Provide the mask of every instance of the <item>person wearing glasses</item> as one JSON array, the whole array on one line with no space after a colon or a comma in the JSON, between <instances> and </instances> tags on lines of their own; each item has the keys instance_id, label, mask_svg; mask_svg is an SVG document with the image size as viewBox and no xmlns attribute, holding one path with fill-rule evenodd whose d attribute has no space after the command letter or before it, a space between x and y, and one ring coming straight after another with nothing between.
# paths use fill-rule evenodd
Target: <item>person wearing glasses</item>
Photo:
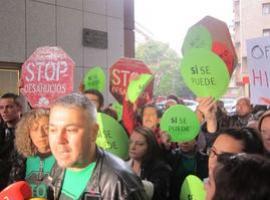
<instances>
[{"instance_id":1,"label":"person wearing glasses","mask_svg":"<svg viewBox=\"0 0 270 200\"><path fill-rule=\"evenodd\" d=\"M254 154L261 154L261 156L264 152L264 149L262 140L259 134L255 129L251 128L242 128L240 129L228 129L223 132L217 137L208 153L209 154L208 167L208 172L210 179L213 174L213 170L214 170L217 164L217 156L223 153L234 153L232 154L240 153L245 152L243 153Z\"/></svg>"},{"instance_id":2,"label":"person wearing glasses","mask_svg":"<svg viewBox=\"0 0 270 200\"><path fill-rule=\"evenodd\" d=\"M270 200L270 192L269 188L270 182L270 163L269 159L259 155L241 153L233 155L231 154L221 154L218 158L218 163L213 176L207 183L205 186L207 192L206 196L206 200L263 200Z\"/></svg>"}]
</instances>

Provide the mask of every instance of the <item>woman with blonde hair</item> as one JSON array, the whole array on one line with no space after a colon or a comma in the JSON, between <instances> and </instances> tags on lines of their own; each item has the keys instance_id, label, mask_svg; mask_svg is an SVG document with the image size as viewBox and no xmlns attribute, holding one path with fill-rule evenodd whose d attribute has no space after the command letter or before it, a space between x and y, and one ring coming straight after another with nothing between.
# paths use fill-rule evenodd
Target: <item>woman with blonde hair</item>
<instances>
[{"instance_id":1,"label":"woman with blonde hair","mask_svg":"<svg viewBox=\"0 0 270 200\"><path fill-rule=\"evenodd\" d=\"M15 145L17 152L15 152L13 157L14 163L10 175L10 183L20 180L25 180L31 185L32 189L33 197L47 197L47 186L43 183L44 179L49 176L51 169L55 162L55 158L52 156L48 140L48 133L49 111L42 109L35 109L37 110L32 110L24 114L20 121L18 123L16 127L15 134Z\"/></svg>"}]
</instances>

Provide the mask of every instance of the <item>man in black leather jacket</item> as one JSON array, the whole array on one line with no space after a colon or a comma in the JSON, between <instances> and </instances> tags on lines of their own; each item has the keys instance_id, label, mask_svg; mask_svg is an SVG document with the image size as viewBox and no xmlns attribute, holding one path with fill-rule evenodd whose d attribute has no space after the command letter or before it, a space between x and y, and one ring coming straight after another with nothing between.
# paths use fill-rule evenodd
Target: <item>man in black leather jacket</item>
<instances>
[{"instance_id":1,"label":"man in black leather jacket","mask_svg":"<svg viewBox=\"0 0 270 200\"><path fill-rule=\"evenodd\" d=\"M58 163L53 168L50 176L46 181L50 188L49 195L49 199L59 199L63 200L74 199L102 199L109 200L120 199L143 200L147 198L141 182L137 176L131 171L121 159L114 156L97 147L95 142L98 131L98 126L96 122L96 110L93 104L84 95L73 93L58 99L51 107L49 126L49 139L51 150Z\"/></svg>"},{"instance_id":2,"label":"man in black leather jacket","mask_svg":"<svg viewBox=\"0 0 270 200\"><path fill-rule=\"evenodd\" d=\"M6 93L1 96L0 101L0 116L2 120L2 122L0 125L0 191L6 187L7 185L12 164L11 155L14 149L15 127L20 118L21 110L22 112L22 107L19 101L19 96L15 94L11 93Z\"/></svg>"}]
</instances>

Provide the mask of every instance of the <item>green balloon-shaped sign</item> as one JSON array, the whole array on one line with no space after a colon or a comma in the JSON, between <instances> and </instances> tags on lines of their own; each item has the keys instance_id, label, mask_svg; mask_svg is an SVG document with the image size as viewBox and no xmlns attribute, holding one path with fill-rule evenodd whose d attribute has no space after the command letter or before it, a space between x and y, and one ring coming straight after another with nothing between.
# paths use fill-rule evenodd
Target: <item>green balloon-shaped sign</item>
<instances>
[{"instance_id":1,"label":"green balloon-shaped sign","mask_svg":"<svg viewBox=\"0 0 270 200\"><path fill-rule=\"evenodd\" d=\"M99 125L99 130L96 142L97 145L110 152L118 156L123 159L127 159L128 157L128 137L123 127L113 118L103 113L98 113L97 120L97 121Z\"/></svg>"},{"instance_id":2,"label":"green balloon-shaped sign","mask_svg":"<svg viewBox=\"0 0 270 200\"><path fill-rule=\"evenodd\" d=\"M183 183L181 188L180 199L183 200L205 200L206 194L204 189L204 185L202 181L197 177L193 175L190 175L186 177Z\"/></svg>"},{"instance_id":3,"label":"green balloon-shaped sign","mask_svg":"<svg viewBox=\"0 0 270 200\"><path fill-rule=\"evenodd\" d=\"M113 102L112 104L112 108L117 112L117 117L118 121L121 121L122 119L123 106L117 102Z\"/></svg>"},{"instance_id":4,"label":"green balloon-shaped sign","mask_svg":"<svg viewBox=\"0 0 270 200\"><path fill-rule=\"evenodd\" d=\"M148 85L149 83L153 78L153 76L149 74L140 74L138 78L134 80L131 81L128 86L127 93L128 100L133 103L138 99Z\"/></svg>"},{"instance_id":5,"label":"green balloon-shaped sign","mask_svg":"<svg viewBox=\"0 0 270 200\"><path fill-rule=\"evenodd\" d=\"M183 105L174 105L176 106L172 106L168 109L166 111L163 115L160 121L160 128L171 136L171 141L175 142L182 141L182 142L189 141L195 138L198 134L200 129L200 125L198 119L196 115L192 110L187 107Z\"/></svg>"},{"instance_id":6,"label":"green balloon-shaped sign","mask_svg":"<svg viewBox=\"0 0 270 200\"><path fill-rule=\"evenodd\" d=\"M210 32L204 26L200 25L196 25L196 26L191 27L188 31L185 37L182 47L182 54L185 55L190 49L197 48L202 48L206 49L210 51L212 47L212 38Z\"/></svg>"},{"instance_id":7,"label":"green balloon-shaped sign","mask_svg":"<svg viewBox=\"0 0 270 200\"><path fill-rule=\"evenodd\" d=\"M224 95L227 90L230 78L226 65L222 59L218 56L210 51L203 49L191 49L184 57L182 60L180 70L183 80L187 86L196 96L200 97L204 97L211 96L217 99Z\"/></svg>"},{"instance_id":8,"label":"green balloon-shaped sign","mask_svg":"<svg viewBox=\"0 0 270 200\"><path fill-rule=\"evenodd\" d=\"M101 92L103 92L105 88L106 78L104 72L101 67L96 67L89 69L85 75L83 80L84 84L85 90L91 89L95 89Z\"/></svg>"}]
</instances>

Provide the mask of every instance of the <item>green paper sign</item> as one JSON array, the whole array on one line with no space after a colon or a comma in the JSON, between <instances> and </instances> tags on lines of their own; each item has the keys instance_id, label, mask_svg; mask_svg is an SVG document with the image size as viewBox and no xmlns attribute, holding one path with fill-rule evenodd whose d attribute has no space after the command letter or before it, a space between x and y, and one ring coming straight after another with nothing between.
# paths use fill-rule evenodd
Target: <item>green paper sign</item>
<instances>
[{"instance_id":1,"label":"green paper sign","mask_svg":"<svg viewBox=\"0 0 270 200\"><path fill-rule=\"evenodd\" d=\"M123 120L122 119L123 106L117 102L113 102L115 103L112 103L112 107L117 113L118 122L119 121Z\"/></svg>"},{"instance_id":2,"label":"green paper sign","mask_svg":"<svg viewBox=\"0 0 270 200\"><path fill-rule=\"evenodd\" d=\"M85 90L91 89L95 89L101 92L103 92L105 88L105 84L106 78L104 72L101 67L94 67L87 71L87 73L85 75L83 82L84 82Z\"/></svg>"},{"instance_id":3,"label":"green paper sign","mask_svg":"<svg viewBox=\"0 0 270 200\"><path fill-rule=\"evenodd\" d=\"M184 142L189 141L195 138L198 134L200 129L200 125L198 119L196 115L192 110L187 107L183 105L175 105L166 110L162 117L160 121L160 128L171 136L171 141L176 142L180 141Z\"/></svg>"},{"instance_id":4,"label":"green paper sign","mask_svg":"<svg viewBox=\"0 0 270 200\"><path fill-rule=\"evenodd\" d=\"M139 79L133 80L131 81L128 86L127 93L128 100L133 103L134 103L143 92L144 90L152 79L153 77L152 75L148 74L140 74L138 78Z\"/></svg>"},{"instance_id":5,"label":"green paper sign","mask_svg":"<svg viewBox=\"0 0 270 200\"><path fill-rule=\"evenodd\" d=\"M98 113L97 117L97 121L99 125L99 131L97 137L96 144L99 146L115 155L116 155L123 159L127 159L128 157L128 137L123 127L113 118L103 113Z\"/></svg>"},{"instance_id":6,"label":"green paper sign","mask_svg":"<svg viewBox=\"0 0 270 200\"><path fill-rule=\"evenodd\" d=\"M190 175L186 177L183 183L181 188L180 199L183 200L205 200L206 194L205 190L204 189L204 185L202 181L197 177L193 175Z\"/></svg>"},{"instance_id":7,"label":"green paper sign","mask_svg":"<svg viewBox=\"0 0 270 200\"><path fill-rule=\"evenodd\" d=\"M184 57L182 60L180 70L183 80L187 86L196 96L200 97L204 97L211 96L217 99L224 95L227 90L230 78L226 65L220 57L210 51L203 49L191 49Z\"/></svg>"},{"instance_id":8,"label":"green paper sign","mask_svg":"<svg viewBox=\"0 0 270 200\"><path fill-rule=\"evenodd\" d=\"M201 25L198 25L191 27L185 37L182 48L182 54L185 55L190 49L197 48L201 48L209 50L211 50L212 46L212 38L210 33L207 28Z\"/></svg>"}]
</instances>

